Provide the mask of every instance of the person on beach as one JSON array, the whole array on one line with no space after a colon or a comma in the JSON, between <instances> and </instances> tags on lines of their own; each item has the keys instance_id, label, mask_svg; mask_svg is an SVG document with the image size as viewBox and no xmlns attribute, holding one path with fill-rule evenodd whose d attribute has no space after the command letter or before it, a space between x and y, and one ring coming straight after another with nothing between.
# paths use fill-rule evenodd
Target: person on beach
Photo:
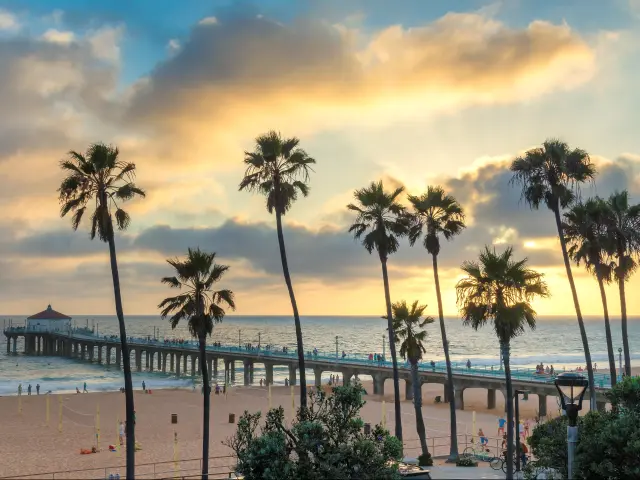
<instances>
[{"instance_id":1,"label":"person on beach","mask_svg":"<svg viewBox=\"0 0 640 480\"><path fill-rule=\"evenodd\" d=\"M468 370L469 369L471 368L471 363L469 358L466 364Z\"/></svg>"},{"instance_id":2,"label":"person on beach","mask_svg":"<svg viewBox=\"0 0 640 480\"><path fill-rule=\"evenodd\" d=\"M503 434L504 436L505 430L506 419L505 419L501 417L501 418L498 419L498 435Z\"/></svg>"},{"instance_id":3,"label":"person on beach","mask_svg":"<svg viewBox=\"0 0 640 480\"><path fill-rule=\"evenodd\" d=\"M87 387L87 383L85 382L84 381L83 389L83 393L88 393Z\"/></svg>"},{"instance_id":4,"label":"person on beach","mask_svg":"<svg viewBox=\"0 0 640 480\"><path fill-rule=\"evenodd\" d=\"M263 385L263 379L260 379L260 383L259 381L260 385L261 388Z\"/></svg>"},{"instance_id":5,"label":"person on beach","mask_svg":"<svg viewBox=\"0 0 640 480\"><path fill-rule=\"evenodd\" d=\"M220 387L218 383L216 383L215 388L215 395L219 395L220 393Z\"/></svg>"},{"instance_id":6,"label":"person on beach","mask_svg":"<svg viewBox=\"0 0 640 480\"><path fill-rule=\"evenodd\" d=\"M28 395L30 396L32 391L32 387L30 383L28 386Z\"/></svg>"},{"instance_id":7,"label":"person on beach","mask_svg":"<svg viewBox=\"0 0 640 480\"><path fill-rule=\"evenodd\" d=\"M125 432L125 427L123 422L121 421L120 420L119 427L119 444L122 446L124 444Z\"/></svg>"},{"instance_id":8,"label":"person on beach","mask_svg":"<svg viewBox=\"0 0 640 480\"><path fill-rule=\"evenodd\" d=\"M40 389L40 385L38 384L37 383L36 388L37 395L39 395Z\"/></svg>"},{"instance_id":9,"label":"person on beach","mask_svg":"<svg viewBox=\"0 0 640 480\"><path fill-rule=\"evenodd\" d=\"M530 427L531 421L528 419L527 419L524 424L524 436L527 437L530 435Z\"/></svg>"},{"instance_id":10,"label":"person on beach","mask_svg":"<svg viewBox=\"0 0 640 480\"><path fill-rule=\"evenodd\" d=\"M285 378L285 387L288 387L289 386L289 382L288 378Z\"/></svg>"},{"instance_id":11,"label":"person on beach","mask_svg":"<svg viewBox=\"0 0 640 480\"><path fill-rule=\"evenodd\" d=\"M78 387L76 387L76 394L80 394L81 393Z\"/></svg>"},{"instance_id":12,"label":"person on beach","mask_svg":"<svg viewBox=\"0 0 640 480\"><path fill-rule=\"evenodd\" d=\"M142 382L142 388L145 393L146 391L146 384L144 380Z\"/></svg>"},{"instance_id":13,"label":"person on beach","mask_svg":"<svg viewBox=\"0 0 640 480\"><path fill-rule=\"evenodd\" d=\"M481 446L484 446L488 444L488 439L485 435L481 427L478 432L478 435L480 439Z\"/></svg>"},{"instance_id":14,"label":"person on beach","mask_svg":"<svg viewBox=\"0 0 640 480\"><path fill-rule=\"evenodd\" d=\"M521 419L520 422L518 426L519 434L524 440L524 438L525 434L523 421Z\"/></svg>"},{"instance_id":15,"label":"person on beach","mask_svg":"<svg viewBox=\"0 0 640 480\"><path fill-rule=\"evenodd\" d=\"M22 386L21 382L18 386L18 396L21 396L22 394Z\"/></svg>"},{"instance_id":16,"label":"person on beach","mask_svg":"<svg viewBox=\"0 0 640 480\"><path fill-rule=\"evenodd\" d=\"M521 440L520 445L521 465L522 469L526 466L527 460L528 449L525 442Z\"/></svg>"}]
</instances>

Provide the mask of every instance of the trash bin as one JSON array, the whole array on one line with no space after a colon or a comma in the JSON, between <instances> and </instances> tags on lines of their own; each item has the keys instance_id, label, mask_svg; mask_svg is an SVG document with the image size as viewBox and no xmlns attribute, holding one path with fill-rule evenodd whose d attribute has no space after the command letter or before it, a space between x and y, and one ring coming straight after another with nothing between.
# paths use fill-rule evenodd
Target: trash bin
<instances>
[{"instance_id":1,"label":"trash bin","mask_svg":"<svg viewBox=\"0 0 640 480\"><path fill-rule=\"evenodd\" d=\"M235 423L235 414L233 413L229 413L229 423L231 424Z\"/></svg>"},{"instance_id":2,"label":"trash bin","mask_svg":"<svg viewBox=\"0 0 640 480\"><path fill-rule=\"evenodd\" d=\"M371 424L369 423L365 423L364 426L364 433L365 435L369 435L371 431Z\"/></svg>"},{"instance_id":3,"label":"trash bin","mask_svg":"<svg viewBox=\"0 0 640 480\"><path fill-rule=\"evenodd\" d=\"M177 424L178 422L178 418L177 414L171 414L171 424Z\"/></svg>"}]
</instances>

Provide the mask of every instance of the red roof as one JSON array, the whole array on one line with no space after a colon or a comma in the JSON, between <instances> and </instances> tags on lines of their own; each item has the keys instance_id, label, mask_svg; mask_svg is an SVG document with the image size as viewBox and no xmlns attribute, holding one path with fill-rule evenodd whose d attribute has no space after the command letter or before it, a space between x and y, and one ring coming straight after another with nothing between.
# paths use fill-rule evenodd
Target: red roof
<instances>
[{"instance_id":1,"label":"red roof","mask_svg":"<svg viewBox=\"0 0 640 480\"><path fill-rule=\"evenodd\" d=\"M71 319L71 317L63 314L52 309L51 305L48 305L47 309L29 317L28 316L28 320L46 320Z\"/></svg>"}]
</instances>

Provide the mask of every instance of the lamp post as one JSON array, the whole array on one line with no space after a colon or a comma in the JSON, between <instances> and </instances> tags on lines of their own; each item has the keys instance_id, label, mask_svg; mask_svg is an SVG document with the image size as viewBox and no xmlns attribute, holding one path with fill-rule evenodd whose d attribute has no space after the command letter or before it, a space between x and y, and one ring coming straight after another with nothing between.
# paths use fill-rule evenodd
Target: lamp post
<instances>
[{"instance_id":1,"label":"lamp post","mask_svg":"<svg viewBox=\"0 0 640 480\"><path fill-rule=\"evenodd\" d=\"M239 349L241 349L241 329L238 329L238 335Z\"/></svg>"},{"instance_id":2,"label":"lamp post","mask_svg":"<svg viewBox=\"0 0 640 480\"><path fill-rule=\"evenodd\" d=\"M336 359L337 361L339 357L339 351L338 340L339 338L337 334L335 337Z\"/></svg>"},{"instance_id":3,"label":"lamp post","mask_svg":"<svg viewBox=\"0 0 640 480\"><path fill-rule=\"evenodd\" d=\"M623 373L622 366L622 348L620 348L618 349L619 355L619 380L622 381L622 371Z\"/></svg>"},{"instance_id":4,"label":"lamp post","mask_svg":"<svg viewBox=\"0 0 640 480\"><path fill-rule=\"evenodd\" d=\"M531 392L527 390L515 390L515 422L516 454L516 472L520 471L521 464L520 445L520 438L519 427L520 423L519 406L519 394L528 394Z\"/></svg>"},{"instance_id":5,"label":"lamp post","mask_svg":"<svg viewBox=\"0 0 640 480\"><path fill-rule=\"evenodd\" d=\"M573 475L575 455L575 449L578 437L578 430L577 423L578 413L581 409L584 396L589 382L585 377L577 373L567 372L558 375L555 380L555 384L560 396L562 409L565 411L568 418L569 424L567 428L568 456L568 478L573 480Z\"/></svg>"},{"instance_id":6,"label":"lamp post","mask_svg":"<svg viewBox=\"0 0 640 480\"><path fill-rule=\"evenodd\" d=\"M261 332L258 332L258 349L260 349L261 343Z\"/></svg>"}]
</instances>

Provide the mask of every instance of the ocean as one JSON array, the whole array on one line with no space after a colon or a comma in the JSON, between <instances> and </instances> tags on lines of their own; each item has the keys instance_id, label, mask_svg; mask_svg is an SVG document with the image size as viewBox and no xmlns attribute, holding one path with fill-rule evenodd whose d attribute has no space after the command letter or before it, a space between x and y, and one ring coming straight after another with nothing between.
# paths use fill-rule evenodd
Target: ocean
<instances>
[{"instance_id":1,"label":"ocean","mask_svg":"<svg viewBox=\"0 0 640 480\"><path fill-rule=\"evenodd\" d=\"M6 339L3 334L0 340L0 396L15 395L19 384L26 390L28 384L41 386L41 394L50 390L55 393L73 392L86 381L90 391L117 391L123 384L122 373L115 368L59 357L38 357L6 353ZM386 321L378 317L364 316L316 316L301 318L306 351L316 349L328 353L336 351L336 335L338 350L348 353L382 353L384 348L389 356ZM534 331L529 331L512 342L512 365L531 367L543 362L556 368L584 366L585 362L576 317L542 318ZM223 322L216 325L210 341L217 341L227 345L254 344L295 347L295 331L292 316L227 316ZM470 361L475 365L499 365L499 347L493 330L489 325L478 332L463 326L460 320L446 319L452 361ZM186 327L182 324L174 330L157 315L153 316L126 316L128 336L152 336L155 328L161 338L190 338ZM199 379L190 377L177 378L168 373L144 372L133 372L134 387L139 388L143 379L150 388L191 388L199 386ZM599 371L608 370L604 324L599 318L587 318L585 322L593 361L597 363ZM95 327L101 335L119 333L116 316L75 315L74 325ZM428 337L424 362L444 360L438 320L427 326ZM632 365L640 364L640 317L629 320L629 339L631 347ZM622 347L620 321L615 318L612 322L613 344L618 367L618 348ZM283 383L288 374L287 366L274 369L274 383ZM8 327L10 317L14 326L24 325L25 316L0 316ZM266 377L262 365L256 365L254 371L255 382ZM243 382L242 370L239 363L236 367L236 381ZM219 367L220 382L224 381L224 369ZM306 377L310 384L314 379L310 370ZM22 347L19 341L18 353Z\"/></svg>"}]
</instances>

